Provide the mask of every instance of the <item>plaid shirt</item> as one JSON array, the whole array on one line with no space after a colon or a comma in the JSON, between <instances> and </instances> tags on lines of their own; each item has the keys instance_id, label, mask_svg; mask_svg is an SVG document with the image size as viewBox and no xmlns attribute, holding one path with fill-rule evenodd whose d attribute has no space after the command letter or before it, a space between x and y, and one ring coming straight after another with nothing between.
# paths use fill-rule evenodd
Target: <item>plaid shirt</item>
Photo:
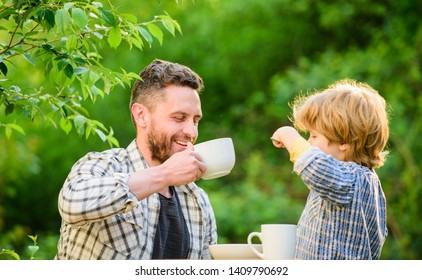
<instances>
[{"instance_id":1,"label":"plaid shirt","mask_svg":"<svg viewBox=\"0 0 422 280\"><path fill-rule=\"evenodd\" d=\"M130 190L127 184L129 178L129 174L148 167L147 163L138 150L134 140L126 149L119 148L100 152L89 153L74 165L64 184L59 196L59 211L62 217L61 234L58 245L58 253L55 259L151 259L160 209L160 203L158 194L154 194L142 200L138 199ZM193 259L211 259L208 245L216 243L217 237L215 218L211 204L205 191L201 189L193 182L186 185L175 187L182 209L189 233L190 244L188 258Z\"/></svg>"},{"instance_id":2,"label":"plaid shirt","mask_svg":"<svg viewBox=\"0 0 422 280\"><path fill-rule=\"evenodd\" d=\"M386 218L386 200L379 180L374 170L365 167L352 162L343 162L337 160L314 147L303 154L294 164L294 171L299 175L310 190L305 208L298 223L297 233L296 254L296 259L379 259L382 247L387 235Z\"/></svg>"}]
</instances>

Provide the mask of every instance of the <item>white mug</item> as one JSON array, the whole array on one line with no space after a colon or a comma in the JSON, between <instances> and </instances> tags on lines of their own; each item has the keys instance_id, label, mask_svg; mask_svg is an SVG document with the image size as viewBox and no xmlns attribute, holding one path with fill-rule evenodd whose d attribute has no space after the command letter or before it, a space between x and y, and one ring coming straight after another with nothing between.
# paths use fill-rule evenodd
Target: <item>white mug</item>
<instances>
[{"instance_id":1,"label":"white mug","mask_svg":"<svg viewBox=\"0 0 422 280\"><path fill-rule=\"evenodd\" d=\"M224 176L230 173L235 163L235 155L234 146L231 138L219 138L204 142L194 145L194 149L201 157L203 161L207 166L207 170L206 171L201 178L204 179L212 179Z\"/></svg>"},{"instance_id":2,"label":"white mug","mask_svg":"<svg viewBox=\"0 0 422 280\"><path fill-rule=\"evenodd\" d=\"M290 224L262 224L261 227L261 232L253 232L249 234L247 240L250 247L254 253L262 259L271 260L290 259L294 259L296 244L296 225ZM261 240L262 244L262 253L258 252L253 246L252 239L256 236Z\"/></svg>"}]
</instances>

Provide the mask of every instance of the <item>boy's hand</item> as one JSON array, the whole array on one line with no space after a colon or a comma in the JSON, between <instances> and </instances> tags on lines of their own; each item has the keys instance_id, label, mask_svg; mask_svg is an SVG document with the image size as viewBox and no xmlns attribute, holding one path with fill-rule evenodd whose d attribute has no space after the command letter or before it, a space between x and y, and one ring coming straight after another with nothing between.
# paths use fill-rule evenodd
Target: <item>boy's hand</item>
<instances>
[{"instance_id":1,"label":"boy's hand","mask_svg":"<svg viewBox=\"0 0 422 280\"><path fill-rule=\"evenodd\" d=\"M285 148L284 144L280 141L273 137L271 137L272 142L275 147L280 148Z\"/></svg>"},{"instance_id":2,"label":"boy's hand","mask_svg":"<svg viewBox=\"0 0 422 280\"><path fill-rule=\"evenodd\" d=\"M297 132L295 128L288 126L283 126L285 127L281 127L275 131L271 138L273 145L278 148L286 148L290 153L290 150L292 146L295 141L296 140L301 137L299 133Z\"/></svg>"}]
</instances>

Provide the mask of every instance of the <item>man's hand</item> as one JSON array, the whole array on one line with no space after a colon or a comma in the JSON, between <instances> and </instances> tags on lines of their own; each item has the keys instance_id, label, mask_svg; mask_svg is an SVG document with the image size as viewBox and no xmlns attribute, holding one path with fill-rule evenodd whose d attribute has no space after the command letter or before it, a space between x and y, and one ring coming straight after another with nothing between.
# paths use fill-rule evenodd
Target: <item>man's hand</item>
<instances>
[{"instance_id":1,"label":"man's hand","mask_svg":"<svg viewBox=\"0 0 422 280\"><path fill-rule=\"evenodd\" d=\"M192 143L188 142L186 149L180 152L173 154L169 159L164 162L161 166L166 174L168 174L169 184L174 186L181 185L191 182L199 180L207 168L206 165L202 161L201 157L194 150Z\"/></svg>"},{"instance_id":2,"label":"man's hand","mask_svg":"<svg viewBox=\"0 0 422 280\"><path fill-rule=\"evenodd\" d=\"M192 143L188 143L187 148L180 152L174 154L167 160L163 164L140 170L131 174L128 183L130 189L139 199L143 199L155 193L165 191L170 186L177 186L182 185L199 180L208 167L201 161L200 156L194 151Z\"/></svg>"}]
</instances>

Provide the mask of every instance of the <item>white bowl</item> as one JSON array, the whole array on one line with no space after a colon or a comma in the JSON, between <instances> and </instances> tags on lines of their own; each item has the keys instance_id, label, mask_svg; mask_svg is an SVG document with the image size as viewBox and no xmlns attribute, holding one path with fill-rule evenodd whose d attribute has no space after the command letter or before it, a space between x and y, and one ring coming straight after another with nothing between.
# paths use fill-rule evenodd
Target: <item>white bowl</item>
<instances>
[{"instance_id":1,"label":"white bowl","mask_svg":"<svg viewBox=\"0 0 422 280\"><path fill-rule=\"evenodd\" d=\"M216 244L209 246L210 252L213 258L217 260L237 260L256 259L260 259L251 249L248 244ZM258 251L262 253L262 245L258 244L253 244L254 248L258 250Z\"/></svg>"}]
</instances>

